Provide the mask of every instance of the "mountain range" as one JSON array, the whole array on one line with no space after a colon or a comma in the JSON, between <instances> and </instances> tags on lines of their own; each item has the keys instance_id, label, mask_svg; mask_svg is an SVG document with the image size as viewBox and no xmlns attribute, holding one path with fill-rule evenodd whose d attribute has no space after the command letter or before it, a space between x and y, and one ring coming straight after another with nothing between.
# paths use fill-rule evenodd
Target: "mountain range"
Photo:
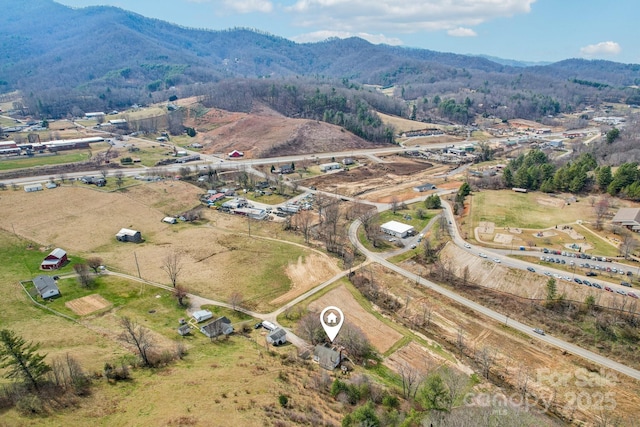
<instances>
[{"instance_id":1,"label":"mountain range","mask_svg":"<svg viewBox=\"0 0 640 427\"><path fill-rule=\"evenodd\" d=\"M120 94L117 103L138 101L141 96L175 87L212 82L233 78L280 78L308 76L386 86L432 84L472 76L492 82L522 80L523 73L533 81L555 82L570 80L597 86L622 88L640 84L640 65L578 59L569 59L552 64L531 66L502 60L502 64L483 57L373 44L359 38L331 39L322 42L301 44L256 30L241 28L218 31L187 28L143 16L117 8L101 6L73 9L50 0L5 0L0 20L0 94L20 89L23 94L41 94L40 103L64 96L73 96L76 100L104 96L106 92L116 91Z\"/></svg>"}]
</instances>

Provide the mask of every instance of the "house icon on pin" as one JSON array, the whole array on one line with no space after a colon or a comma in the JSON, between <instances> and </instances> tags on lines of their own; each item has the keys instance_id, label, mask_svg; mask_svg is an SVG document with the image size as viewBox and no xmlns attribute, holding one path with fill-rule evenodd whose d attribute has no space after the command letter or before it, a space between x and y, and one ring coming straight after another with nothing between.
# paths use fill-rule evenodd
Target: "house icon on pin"
<instances>
[{"instance_id":1,"label":"house icon on pin","mask_svg":"<svg viewBox=\"0 0 640 427\"><path fill-rule=\"evenodd\" d=\"M327 315L327 323L330 324L336 324L337 322L337 315L333 312L329 312L331 313Z\"/></svg>"}]
</instances>

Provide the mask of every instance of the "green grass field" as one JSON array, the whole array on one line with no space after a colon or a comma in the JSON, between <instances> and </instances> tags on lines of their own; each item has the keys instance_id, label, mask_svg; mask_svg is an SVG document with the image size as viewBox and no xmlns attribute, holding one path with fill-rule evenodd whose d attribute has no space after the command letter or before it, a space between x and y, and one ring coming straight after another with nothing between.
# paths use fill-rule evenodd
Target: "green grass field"
<instances>
[{"instance_id":1,"label":"green grass field","mask_svg":"<svg viewBox=\"0 0 640 427\"><path fill-rule=\"evenodd\" d=\"M89 151L85 150L75 150L71 152L62 152L65 154L61 154L42 156L35 156L31 157L25 156L21 156L11 157L6 160L0 160L0 171L28 168L39 166L63 164L79 162L88 160L90 157Z\"/></svg>"},{"instance_id":2,"label":"green grass field","mask_svg":"<svg viewBox=\"0 0 640 427\"><path fill-rule=\"evenodd\" d=\"M585 220L592 215L587 202L572 203L561 208L539 203L537 199L552 199L550 195L536 192L528 193L519 193L508 191L482 191L473 194L471 201L471 219L475 227L480 222L485 221L495 223L496 227L515 227L537 229L549 228L559 224L565 224L572 223L579 219Z\"/></svg>"}]
</instances>

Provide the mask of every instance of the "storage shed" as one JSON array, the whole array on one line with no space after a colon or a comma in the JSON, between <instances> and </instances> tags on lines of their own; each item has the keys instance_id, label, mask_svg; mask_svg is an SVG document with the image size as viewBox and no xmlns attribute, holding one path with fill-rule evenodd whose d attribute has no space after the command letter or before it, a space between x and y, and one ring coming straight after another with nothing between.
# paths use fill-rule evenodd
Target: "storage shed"
<instances>
[{"instance_id":1,"label":"storage shed","mask_svg":"<svg viewBox=\"0 0 640 427\"><path fill-rule=\"evenodd\" d=\"M390 221L381 225L381 230L382 232L399 238L403 238L410 234L415 233L415 230L413 226L398 222L399 221Z\"/></svg>"},{"instance_id":2,"label":"storage shed","mask_svg":"<svg viewBox=\"0 0 640 427\"><path fill-rule=\"evenodd\" d=\"M123 228L116 234L116 240L123 242L133 242L138 243L142 241L141 233L139 231Z\"/></svg>"},{"instance_id":3,"label":"storage shed","mask_svg":"<svg viewBox=\"0 0 640 427\"><path fill-rule=\"evenodd\" d=\"M195 311L192 315L192 316L197 322L201 322L212 318L213 317L213 313L211 311L207 310L198 310L200 311Z\"/></svg>"}]
</instances>

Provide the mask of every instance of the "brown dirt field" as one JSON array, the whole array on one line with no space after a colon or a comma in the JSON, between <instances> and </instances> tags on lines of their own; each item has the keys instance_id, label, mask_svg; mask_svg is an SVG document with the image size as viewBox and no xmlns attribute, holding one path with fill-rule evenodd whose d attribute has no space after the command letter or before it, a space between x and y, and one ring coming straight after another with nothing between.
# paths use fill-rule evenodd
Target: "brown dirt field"
<instances>
[{"instance_id":1,"label":"brown dirt field","mask_svg":"<svg viewBox=\"0 0 640 427\"><path fill-rule=\"evenodd\" d=\"M257 106L250 114L230 113L219 110L212 110L204 116L195 121L195 126L199 131L197 141L204 145L203 153L226 153L236 148L245 153L245 158L255 158L288 154L301 154L365 148L373 148L375 144L368 142L337 126L322 122L312 120L288 118L264 106Z\"/></svg>"},{"instance_id":2,"label":"brown dirt field","mask_svg":"<svg viewBox=\"0 0 640 427\"><path fill-rule=\"evenodd\" d=\"M340 272L334 261L325 256L321 256L315 253L308 256L303 260L300 256L296 262L291 262L285 272L292 282L292 287L290 291L271 301L270 304L277 306L281 305L295 298L326 280L328 275L330 277Z\"/></svg>"},{"instance_id":3,"label":"brown dirt field","mask_svg":"<svg viewBox=\"0 0 640 427\"><path fill-rule=\"evenodd\" d=\"M417 185L426 182L432 182L439 186L444 183L444 179L433 177L443 172L443 167L419 160L394 155L384 158L385 162L381 163L373 163L367 160L365 165L340 172L327 175L322 175L305 180L304 185L313 186L326 191L335 191L339 194L354 197L359 197L370 201L383 203L393 197L401 201L412 199L424 194L416 193L412 188Z\"/></svg>"},{"instance_id":4,"label":"brown dirt field","mask_svg":"<svg viewBox=\"0 0 640 427\"><path fill-rule=\"evenodd\" d=\"M94 294L79 298L66 302L65 301L65 306L72 310L75 313L79 315L86 315L107 307L111 305L111 303L98 294Z\"/></svg>"},{"instance_id":5,"label":"brown dirt field","mask_svg":"<svg viewBox=\"0 0 640 427\"><path fill-rule=\"evenodd\" d=\"M376 350L382 353L386 352L390 348L403 336L400 333L378 320L375 316L363 309L346 287L342 285L309 304L309 310L320 312L327 306L334 306L338 307L343 311L346 321L351 323L360 328Z\"/></svg>"},{"instance_id":6,"label":"brown dirt field","mask_svg":"<svg viewBox=\"0 0 640 427\"><path fill-rule=\"evenodd\" d=\"M383 364L399 374L401 368L407 366L412 368L419 372L424 373L429 372L443 365L448 365L469 374L474 373L469 367L461 364L454 364L437 354L430 351L413 340L396 351L384 360Z\"/></svg>"}]
</instances>

